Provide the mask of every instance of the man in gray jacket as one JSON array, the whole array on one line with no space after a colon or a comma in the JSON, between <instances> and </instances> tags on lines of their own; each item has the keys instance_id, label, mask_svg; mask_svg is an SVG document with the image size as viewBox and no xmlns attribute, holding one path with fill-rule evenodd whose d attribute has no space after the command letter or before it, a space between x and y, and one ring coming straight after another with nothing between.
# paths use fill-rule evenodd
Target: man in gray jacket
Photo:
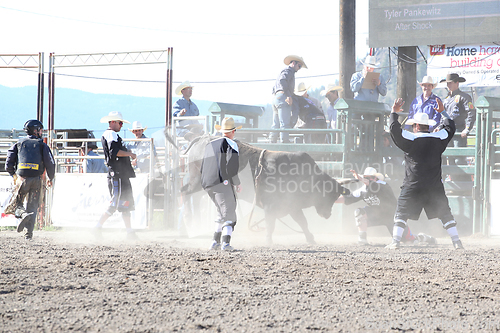
<instances>
[{"instance_id":1,"label":"man in gray jacket","mask_svg":"<svg viewBox=\"0 0 500 333\"><path fill-rule=\"evenodd\" d=\"M236 200L234 189L238 192L241 190L240 181L238 177L239 161L239 152L237 144L233 140L235 135L235 131L241 127L236 127L233 118L227 117L222 121L222 125L215 125L216 129L224 135L220 138L216 139L207 144L204 155L201 168L201 183L203 188L208 194L215 204L218 212L218 218L215 222L215 231L212 243L209 249L216 250L222 248L223 251L232 251L233 249L230 244L232 232L236 224ZM221 236L222 238L222 247L221 244Z\"/></svg>"}]
</instances>

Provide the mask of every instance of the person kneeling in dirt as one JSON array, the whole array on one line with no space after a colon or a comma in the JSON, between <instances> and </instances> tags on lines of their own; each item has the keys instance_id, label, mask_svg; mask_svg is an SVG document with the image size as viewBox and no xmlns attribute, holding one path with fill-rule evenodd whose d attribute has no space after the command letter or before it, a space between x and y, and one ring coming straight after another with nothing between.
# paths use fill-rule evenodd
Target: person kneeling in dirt
<instances>
[{"instance_id":1,"label":"person kneeling in dirt","mask_svg":"<svg viewBox=\"0 0 500 333\"><path fill-rule=\"evenodd\" d=\"M356 179L363 182L363 186L349 195L340 197L336 202L343 202L347 205L363 200L368 205L355 210L354 214L356 225L358 229L358 244L363 245L368 245L367 236L367 228L375 226L386 226L390 234L392 235L394 213L396 209L397 201L391 186L385 181L385 177L373 167L367 167L361 177L355 170L350 170ZM431 236L421 233L416 236L412 234L408 226L404 232L402 239L403 242L409 243L436 244L436 240Z\"/></svg>"},{"instance_id":2,"label":"person kneeling in dirt","mask_svg":"<svg viewBox=\"0 0 500 333\"><path fill-rule=\"evenodd\" d=\"M21 221L17 227L17 232L21 232L26 228L25 240L32 240L35 223L40 202L40 194L42 186L42 175L46 170L48 175L47 187L51 187L55 174L55 162L51 150L42 140L43 123L35 119L26 121L24 128L28 136L21 139L8 150L5 168L8 173L14 177L15 190L11 199L5 210L5 214L13 214ZM25 209L24 205L24 201L27 196L27 205Z\"/></svg>"}]
</instances>

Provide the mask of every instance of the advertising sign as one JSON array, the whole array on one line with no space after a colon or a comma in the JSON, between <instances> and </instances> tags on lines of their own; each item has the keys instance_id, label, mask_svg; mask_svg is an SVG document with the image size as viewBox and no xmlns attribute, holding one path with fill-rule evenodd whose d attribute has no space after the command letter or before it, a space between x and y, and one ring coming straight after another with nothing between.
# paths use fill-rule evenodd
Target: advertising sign
<instances>
[{"instance_id":1,"label":"advertising sign","mask_svg":"<svg viewBox=\"0 0 500 333\"><path fill-rule=\"evenodd\" d=\"M427 60L427 74L438 80L445 78L448 73L456 73L465 78L466 82L460 83L460 87L486 86L500 86L500 46L493 44L477 44L475 45L434 45L429 48L429 52Z\"/></svg>"},{"instance_id":2,"label":"advertising sign","mask_svg":"<svg viewBox=\"0 0 500 333\"><path fill-rule=\"evenodd\" d=\"M14 186L13 183L13 178L10 176L0 176L0 226L15 226L18 224L18 220L11 214L5 216L4 211L9 202L12 195L12 191Z\"/></svg>"},{"instance_id":3,"label":"advertising sign","mask_svg":"<svg viewBox=\"0 0 500 333\"><path fill-rule=\"evenodd\" d=\"M500 1L496 0L439 0L435 1L423 0L370 0L369 19L369 44L370 48L387 47L447 44L466 44L489 43L500 40Z\"/></svg>"},{"instance_id":4,"label":"advertising sign","mask_svg":"<svg viewBox=\"0 0 500 333\"><path fill-rule=\"evenodd\" d=\"M54 226L63 227L94 227L109 205L111 199L107 184L106 174L85 173L87 174L58 174L54 188L53 196L52 215L52 221ZM135 229L143 229L147 227L147 199L144 194L144 190L148 184L148 174L136 174L136 178L131 178L132 185L135 203L135 211L132 212L131 221L131 226ZM104 228L124 228L124 223L120 212L115 212L104 224Z\"/></svg>"}]
</instances>

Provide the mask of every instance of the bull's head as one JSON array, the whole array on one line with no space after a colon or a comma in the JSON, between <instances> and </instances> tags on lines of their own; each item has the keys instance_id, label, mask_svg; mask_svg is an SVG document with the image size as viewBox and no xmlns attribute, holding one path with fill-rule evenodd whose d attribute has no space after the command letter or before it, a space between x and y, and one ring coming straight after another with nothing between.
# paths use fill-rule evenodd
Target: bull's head
<instances>
[{"instance_id":1,"label":"bull's head","mask_svg":"<svg viewBox=\"0 0 500 333\"><path fill-rule=\"evenodd\" d=\"M319 200L316 201L315 206L317 213L322 217L326 219L330 218L332 211L333 204L337 200L340 195L347 195L351 192L342 186L336 181L328 176L327 175L328 179L323 182L323 188L321 188L322 192Z\"/></svg>"}]
</instances>

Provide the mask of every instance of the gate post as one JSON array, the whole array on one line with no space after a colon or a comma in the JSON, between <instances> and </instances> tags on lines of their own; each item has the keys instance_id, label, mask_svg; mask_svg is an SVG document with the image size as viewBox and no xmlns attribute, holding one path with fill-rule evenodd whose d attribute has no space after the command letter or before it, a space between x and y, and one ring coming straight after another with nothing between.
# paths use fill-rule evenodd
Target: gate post
<instances>
[{"instance_id":1,"label":"gate post","mask_svg":"<svg viewBox=\"0 0 500 333\"><path fill-rule=\"evenodd\" d=\"M485 108L487 101L478 99L476 103L477 112L476 127L475 157L475 170L473 190L473 222L472 233L481 232L483 217L483 202L485 194L483 191L484 189L484 149L484 144L486 128L485 119Z\"/></svg>"},{"instance_id":2,"label":"gate post","mask_svg":"<svg viewBox=\"0 0 500 333\"><path fill-rule=\"evenodd\" d=\"M500 120L498 117L494 117L494 111L500 111L500 98L480 96L475 103L477 110L478 118L476 124L476 164L474 184L474 209L473 232L481 232L487 236L491 235L491 189L491 180L495 170L495 153L497 149L495 146L496 135L492 135L499 130L493 129L493 123Z\"/></svg>"},{"instance_id":3,"label":"gate post","mask_svg":"<svg viewBox=\"0 0 500 333\"><path fill-rule=\"evenodd\" d=\"M38 120L43 123L43 114L44 92L44 53L40 51L39 55L38 78L38 86L37 107L37 120Z\"/></svg>"}]
</instances>

